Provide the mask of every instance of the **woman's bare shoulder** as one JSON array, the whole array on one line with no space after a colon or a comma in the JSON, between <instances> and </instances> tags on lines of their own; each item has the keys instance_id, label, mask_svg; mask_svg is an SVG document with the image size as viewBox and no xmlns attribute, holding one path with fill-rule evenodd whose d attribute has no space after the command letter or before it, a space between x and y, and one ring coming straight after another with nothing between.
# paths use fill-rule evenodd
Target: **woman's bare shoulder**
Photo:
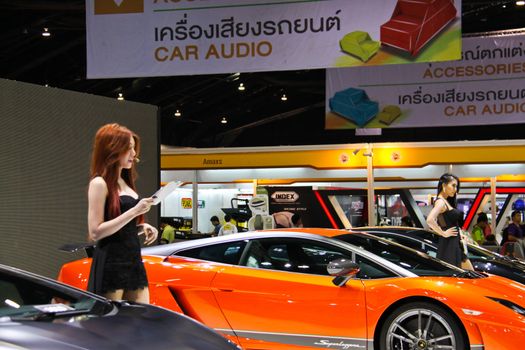
<instances>
[{"instance_id":1,"label":"woman's bare shoulder","mask_svg":"<svg viewBox=\"0 0 525 350\"><path fill-rule=\"evenodd\" d=\"M443 211L448 209L448 206L446 201L444 198L438 197L434 202L434 207L439 209Z\"/></svg>"},{"instance_id":2,"label":"woman's bare shoulder","mask_svg":"<svg viewBox=\"0 0 525 350\"><path fill-rule=\"evenodd\" d=\"M89 183L89 187L93 189L102 190L106 190L107 192L107 185L104 179L100 176L95 176L97 177L92 178Z\"/></svg>"}]
</instances>

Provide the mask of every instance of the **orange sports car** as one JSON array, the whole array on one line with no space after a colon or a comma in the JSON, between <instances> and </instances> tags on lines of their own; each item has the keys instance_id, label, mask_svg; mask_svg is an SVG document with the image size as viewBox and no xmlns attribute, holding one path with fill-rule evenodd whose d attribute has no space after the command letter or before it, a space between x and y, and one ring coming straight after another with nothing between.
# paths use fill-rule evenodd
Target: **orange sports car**
<instances>
[{"instance_id":1,"label":"orange sports car","mask_svg":"<svg viewBox=\"0 0 525 350\"><path fill-rule=\"evenodd\" d=\"M424 254L389 241L363 233L352 233L363 238L363 244L353 245L343 241L347 231L323 229L292 229L242 233L157 246L143 249L143 257L149 280L152 303L189 315L226 336L246 349L389 349L393 350L458 349L519 349L525 341L525 285L501 277L461 270ZM59 274L59 280L86 289L90 264L89 258L65 264Z\"/></svg>"}]
</instances>

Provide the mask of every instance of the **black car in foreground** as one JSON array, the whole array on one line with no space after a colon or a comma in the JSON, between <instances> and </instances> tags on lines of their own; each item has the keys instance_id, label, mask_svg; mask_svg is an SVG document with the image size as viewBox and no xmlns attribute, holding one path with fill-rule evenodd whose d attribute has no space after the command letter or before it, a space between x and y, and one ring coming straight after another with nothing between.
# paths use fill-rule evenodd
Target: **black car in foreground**
<instances>
[{"instance_id":1,"label":"black car in foreground","mask_svg":"<svg viewBox=\"0 0 525 350\"><path fill-rule=\"evenodd\" d=\"M366 232L376 236L388 239L417 250L424 252L433 257L437 257L438 236L427 230L421 228L399 227L379 226L381 227L367 227L353 228L352 231L359 232ZM479 246L468 244L467 247L468 251L467 255L476 270L502 276L524 284L525 284L525 264L518 260L510 258L488 250Z\"/></svg>"},{"instance_id":2,"label":"black car in foreground","mask_svg":"<svg viewBox=\"0 0 525 350\"><path fill-rule=\"evenodd\" d=\"M109 300L38 275L0 264L0 349L37 349L41 350L98 349L110 350L115 349L138 349L233 350L239 348L210 329L190 318L156 306Z\"/></svg>"}]
</instances>

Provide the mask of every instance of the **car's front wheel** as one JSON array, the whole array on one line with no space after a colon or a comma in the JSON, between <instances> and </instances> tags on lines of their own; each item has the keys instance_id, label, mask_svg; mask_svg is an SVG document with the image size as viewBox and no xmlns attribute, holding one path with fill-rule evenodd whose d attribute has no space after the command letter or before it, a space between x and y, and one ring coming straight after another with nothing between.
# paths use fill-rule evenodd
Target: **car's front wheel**
<instances>
[{"instance_id":1,"label":"car's front wheel","mask_svg":"<svg viewBox=\"0 0 525 350\"><path fill-rule=\"evenodd\" d=\"M404 305L391 313L385 321L381 330L380 337L380 350L436 350L440 349L461 350L465 350L465 340L457 321L451 316L449 312L438 306L424 302L419 302Z\"/></svg>"}]
</instances>

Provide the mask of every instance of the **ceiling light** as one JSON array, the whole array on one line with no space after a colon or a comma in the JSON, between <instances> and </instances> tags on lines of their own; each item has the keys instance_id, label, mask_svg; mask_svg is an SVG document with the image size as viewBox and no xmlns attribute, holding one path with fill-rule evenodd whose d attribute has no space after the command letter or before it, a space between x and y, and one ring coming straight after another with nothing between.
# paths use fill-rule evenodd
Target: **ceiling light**
<instances>
[{"instance_id":1,"label":"ceiling light","mask_svg":"<svg viewBox=\"0 0 525 350\"><path fill-rule=\"evenodd\" d=\"M518 6L524 6L525 5L525 1L516 1L515 5L516 4Z\"/></svg>"},{"instance_id":2,"label":"ceiling light","mask_svg":"<svg viewBox=\"0 0 525 350\"><path fill-rule=\"evenodd\" d=\"M174 114L175 117L180 117L181 116L181 112L177 109Z\"/></svg>"},{"instance_id":3,"label":"ceiling light","mask_svg":"<svg viewBox=\"0 0 525 350\"><path fill-rule=\"evenodd\" d=\"M281 97L282 102L283 101L287 101L288 98L287 97L284 93Z\"/></svg>"},{"instance_id":4,"label":"ceiling light","mask_svg":"<svg viewBox=\"0 0 525 350\"><path fill-rule=\"evenodd\" d=\"M502 8L506 8L506 5L502 5Z\"/></svg>"},{"instance_id":5,"label":"ceiling light","mask_svg":"<svg viewBox=\"0 0 525 350\"><path fill-rule=\"evenodd\" d=\"M240 83L238 87L238 90L243 91L245 90L245 85L244 87L243 83Z\"/></svg>"},{"instance_id":6,"label":"ceiling light","mask_svg":"<svg viewBox=\"0 0 525 350\"><path fill-rule=\"evenodd\" d=\"M118 93L118 95L117 100L121 101L125 100L124 99L123 93Z\"/></svg>"},{"instance_id":7,"label":"ceiling light","mask_svg":"<svg viewBox=\"0 0 525 350\"><path fill-rule=\"evenodd\" d=\"M222 117L221 122L223 124L227 124L227 122L228 122L226 117Z\"/></svg>"},{"instance_id":8,"label":"ceiling light","mask_svg":"<svg viewBox=\"0 0 525 350\"><path fill-rule=\"evenodd\" d=\"M49 28L43 28L43 32L40 34L44 37L50 37L51 35L51 34L48 29Z\"/></svg>"}]
</instances>

